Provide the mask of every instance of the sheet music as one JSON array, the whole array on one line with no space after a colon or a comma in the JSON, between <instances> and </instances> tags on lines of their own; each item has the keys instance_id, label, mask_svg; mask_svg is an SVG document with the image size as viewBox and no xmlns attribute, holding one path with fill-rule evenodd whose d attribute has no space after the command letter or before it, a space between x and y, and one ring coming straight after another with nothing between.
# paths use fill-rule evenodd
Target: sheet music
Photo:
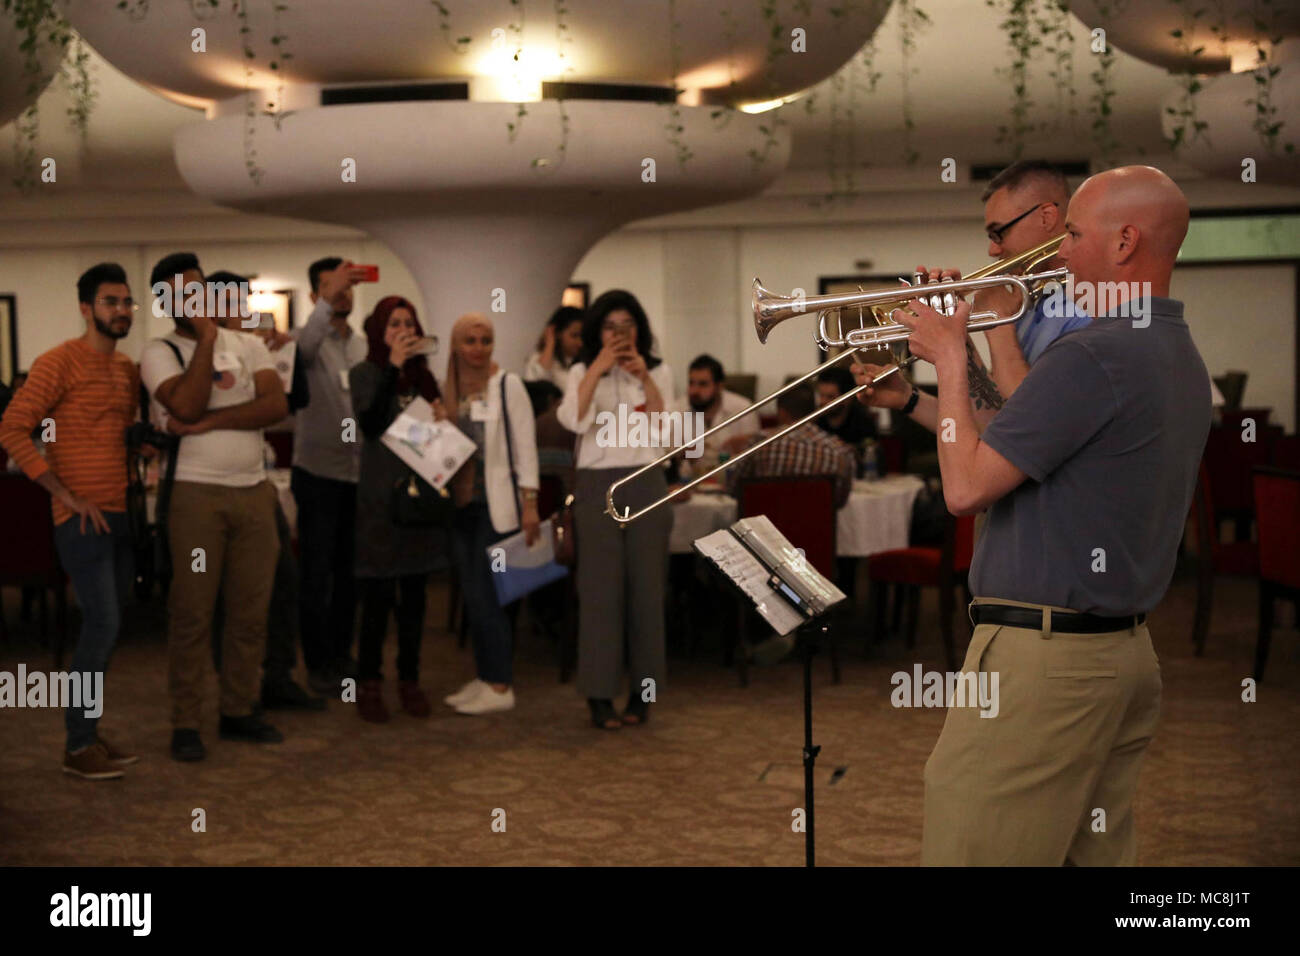
<instances>
[{"instance_id":1,"label":"sheet music","mask_svg":"<svg viewBox=\"0 0 1300 956\"><path fill-rule=\"evenodd\" d=\"M736 535L766 563L810 608L814 616L824 613L831 606L845 599L846 595L820 574L780 532L764 514L737 521L732 527Z\"/></svg>"},{"instance_id":2,"label":"sheet music","mask_svg":"<svg viewBox=\"0 0 1300 956\"><path fill-rule=\"evenodd\" d=\"M799 627L805 621L802 615L769 585L771 574L755 556L725 528L698 539L694 544L697 550L716 565L754 602L759 613L778 634L785 635Z\"/></svg>"}]
</instances>

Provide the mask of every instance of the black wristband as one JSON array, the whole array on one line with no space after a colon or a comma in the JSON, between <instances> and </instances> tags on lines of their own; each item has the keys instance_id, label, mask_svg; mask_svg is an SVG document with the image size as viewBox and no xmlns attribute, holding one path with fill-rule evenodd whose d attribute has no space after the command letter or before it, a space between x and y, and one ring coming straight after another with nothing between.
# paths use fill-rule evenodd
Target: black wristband
<instances>
[{"instance_id":1,"label":"black wristband","mask_svg":"<svg viewBox=\"0 0 1300 956\"><path fill-rule=\"evenodd\" d=\"M914 386L910 398L900 410L905 415L910 415L915 409L919 401L920 394L920 390Z\"/></svg>"}]
</instances>

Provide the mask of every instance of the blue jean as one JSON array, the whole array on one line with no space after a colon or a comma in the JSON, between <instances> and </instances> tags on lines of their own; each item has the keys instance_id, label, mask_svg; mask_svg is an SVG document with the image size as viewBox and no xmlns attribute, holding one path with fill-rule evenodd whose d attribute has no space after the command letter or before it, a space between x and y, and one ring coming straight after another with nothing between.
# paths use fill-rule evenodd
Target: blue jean
<instances>
[{"instance_id":1,"label":"blue jean","mask_svg":"<svg viewBox=\"0 0 1300 956\"><path fill-rule=\"evenodd\" d=\"M81 519L76 516L55 527L54 540L64 570L69 576L82 611L82 627L69 668L71 672L102 673L106 670L119 633L122 612L133 575L133 555L126 513L106 512L104 516L111 530L107 534L95 532L88 522L86 534L80 530ZM98 718L84 716L84 707L70 707L66 711L67 751L76 751L95 743Z\"/></svg>"},{"instance_id":2,"label":"blue jean","mask_svg":"<svg viewBox=\"0 0 1300 956\"><path fill-rule=\"evenodd\" d=\"M494 532L486 503L475 501L457 510L452 541L465 607L466 618L473 641L478 678L488 684L512 684L513 635L511 625L504 610L498 603L487 548L507 536Z\"/></svg>"}]
</instances>

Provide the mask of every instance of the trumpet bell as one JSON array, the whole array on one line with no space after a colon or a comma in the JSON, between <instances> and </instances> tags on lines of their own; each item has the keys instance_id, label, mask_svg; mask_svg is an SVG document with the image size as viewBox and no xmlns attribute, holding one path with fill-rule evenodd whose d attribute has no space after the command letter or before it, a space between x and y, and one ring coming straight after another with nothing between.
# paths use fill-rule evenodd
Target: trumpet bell
<instances>
[{"instance_id":1,"label":"trumpet bell","mask_svg":"<svg viewBox=\"0 0 1300 956\"><path fill-rule=\"evenodd\" d=\"M759 279L755 277L752 287L751 305L757 336L761 344L765 344L768 333L778 324L794 312L787 311L791 298L778 295L763 287Z\"/></svg>"}]
</instances>

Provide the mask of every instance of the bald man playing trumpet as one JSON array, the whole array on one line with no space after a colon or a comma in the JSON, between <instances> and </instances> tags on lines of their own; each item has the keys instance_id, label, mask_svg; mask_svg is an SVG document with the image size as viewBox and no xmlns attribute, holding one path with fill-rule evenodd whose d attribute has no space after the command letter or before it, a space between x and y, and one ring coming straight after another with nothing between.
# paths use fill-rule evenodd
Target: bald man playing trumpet
<instances>
[{"instance_id":1,"label":"bald man playing trumpet","mask_svg":"<svg viewBox=\"0 0 1300 956\"><path fill-rule=\"evenodd\" d=\"M910 350L935 365L938 381L939 459L947 505L954 515L989 510L970 573L974 632L962 670L998 674L996 710L950 706L942 733L926 765L923 865L1133 865L1137 856L1132 808L1141 759L1157 725L1162 681L1145 619L1167 590L1211 419L1209 376L1183 319L1183 303L1168 298L1171 273L1189 222L1188 202L1171 179L1152 167L1128 166L1096 175L1082 184L1069 204L1060 258L1071 270L1076 299L1091 294L1099 303L1092 323L1051 343L981 434L969 396L965 302L948 318L916 300L893 317L911 328ZM866 366L853 367L860 383L867 380Z\"/></svg>"}]
</instances>

